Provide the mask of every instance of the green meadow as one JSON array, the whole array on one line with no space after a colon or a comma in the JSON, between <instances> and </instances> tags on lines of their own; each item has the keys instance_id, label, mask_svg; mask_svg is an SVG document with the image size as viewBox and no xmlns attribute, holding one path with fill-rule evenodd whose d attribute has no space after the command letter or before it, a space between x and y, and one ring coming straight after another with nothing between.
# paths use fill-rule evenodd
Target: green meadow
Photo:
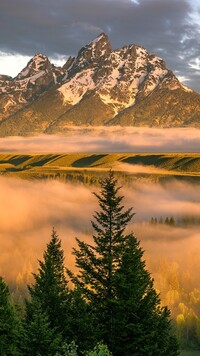
<instances>
[{"instance_id":1,"label":"green meadow","mask_svg":"<svg viewBox=\"0 0 200 356\"><path fill-rule=\"evenodd\" d=\"M118 176L123 176L126 180L141 179L156 181L164 180L173 178L194 181L198 181L200 176L200 153L171 153L165 154L161 153L153 154L135 154L131 153L113 154L102 153L103 154L14 154L0 154L0 174L3 176L12 176L27 179L53 179L82 181L86 183L95 183L103 173L109 169L113 169Z\"/></svg>"}]
</instances>

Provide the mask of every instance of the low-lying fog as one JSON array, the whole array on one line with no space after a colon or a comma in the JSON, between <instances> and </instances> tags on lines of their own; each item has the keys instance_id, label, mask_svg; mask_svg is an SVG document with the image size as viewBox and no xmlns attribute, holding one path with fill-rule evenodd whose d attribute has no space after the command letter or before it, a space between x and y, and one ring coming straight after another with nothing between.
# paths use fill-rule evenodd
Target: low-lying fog
<instances>
[{"instance_id":1,"label":"low-lying fog","mask_svg":"<svg viewBox=\"0 0 200 356\"><path fill-rule=\"evenodd\" d=\"M56 153L60 152L64 153L85 152L83 153L108 152L187 152L198 152L200 149L200 129L190 128L167 128L163 129L155 128L147 128L121 127L118 126L114 127L102 127L82 128L73 127L69 128L65 136L43 135L36 137L14 137L0 138L0 152L34 153Z\"/></svg>"},{"instance_id":2,"label":"low-lying fog","mask_svg":"<svg viewBox=\"0 0 200 356\"><path fill-rule=\"evenodd\" d=\"M74 262L71 252L76 237L90 241L92 233L90 221L95 210L98 210L98 201L91 192L99 188L80 185L65 184L57 181L36 181L32 182L5 178L1 177L0 182L1 201L0 216L0 275L6 277L6 280L21 281L30 280L31 272L37 267L37 259L40 259L50 237L53 225L62 241L66 259L66 265L72 267ZM159 258L177 262L181 269L189 269L189 273L197 275L200 283L200 239L199 224L180 225L180 219L189 216L194 219L199 219L200 207L200 185L194 185L187 183L173 182L164 185L156 184L135 183L132 187L123 187L120 192L125 196L124 204L127 208L131 206L136 214L128 229L133 231L141 242L142 246L146 251L146 257L153 262L152 267ZM149 223L152 217L164 218L173 216L177 222L176 227Z\"/></svg>"}]
</instances>

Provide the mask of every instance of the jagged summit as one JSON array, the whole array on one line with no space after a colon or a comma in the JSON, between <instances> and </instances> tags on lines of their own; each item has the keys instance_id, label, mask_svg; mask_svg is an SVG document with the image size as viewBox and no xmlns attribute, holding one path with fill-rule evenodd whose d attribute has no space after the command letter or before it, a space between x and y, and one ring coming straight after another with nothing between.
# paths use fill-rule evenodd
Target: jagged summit
<instances>
[{"instance_id":1,"label":"jagged summit","mask_svg":"<svg viewBox=\"0 0 200 356\"><path fill-rule=\"evenodd\" d=\"M27 64L27 66L14 78L6 76L2 76L2 80L0 77L0 119L5 117L22 108L28 103L33 101L36 99L44 92L61 82L66 70L57 68L52 64L51 64L47 56L41 53L37 53Z\"/></svg>"},{"instance_id":2,"label":"jagged summit","mask_svg":"<svg viewBox=\"0 0 200 356\"><path fill-rule=\"evenodd\" d=\"M26 67L15 77L15 80L19 80L27 78L32 76L36 74L41 71L44 71L52 67L52 65L49 60L47 56L40 53L38 53L34 55L34 56L28 63Z\"/></svg>"},{"instance_id":3,"label":"jagged summit","mask_svg":"<svg viewBox=\"0 0 200 356\"><path fill-rule=\"evenodd\" d=\"M86 52L91 55L91 58L94 58L98 56L100 57L102 56L109 55L111 51L111 46L109 38L105 33L102 33L94 39L88 44L86 46L82 47L78 54L77 58L81 57L83 52L84 53Z\"/></svg>"},{"instance_id":4,"label":"jagged summit","mask_svg":"<svg viewBox=\"0 0 200 356\"><path fill-rule=\"evenodd\" d=\"M143 47L137 44L131 44L112 50L108 36L103 32L88 44L81 48L76 58L69 57L63 68L53 66L44 54L38 53L30 60L25 68L14 79L6 76L0 76L0 118L4 119L0 124L0 135L30 134L43 132L48 133L64 132L71 125L112 125L170 127L193 126L200 127L200 95L192 91L178 81L173 72L168 69L163 59L156 55L150 53Z\"/></svg>"},{"instance_id":5,"label":"jagged summit","mask_svg":"<svg viewBox=\"0 0 200 356\"><path fill-rule=\"evenodd\" d=\"M111 45L108 36L103 33L102 33L88 44L80 49L76 58L73 70L75 71L91 67L92 65L97 64L101 61L104 60L110 56L111 50Z\"/></svg>"},{"instance_id":6,"label":"jagged summit","mask_svg":"<svg viewBox=\"0 0 200 356\"><path fill-rule=\"evenodd\" d=\"M90 42L93 43L91 42L96 43L97 43L101 41L103 41L109 43L110 43L110 41L108 35L103 32L101 33L95 38Z\"/></svg>"}]
</instances>

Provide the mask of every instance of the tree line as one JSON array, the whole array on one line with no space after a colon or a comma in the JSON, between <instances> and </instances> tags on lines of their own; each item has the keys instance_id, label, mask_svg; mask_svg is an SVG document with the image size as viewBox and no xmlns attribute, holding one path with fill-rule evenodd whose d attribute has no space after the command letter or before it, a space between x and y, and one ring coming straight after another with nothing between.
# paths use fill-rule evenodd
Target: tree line
<instances>
[{"instance_id":1,"label":"tree line","mask_svg":"<svg viewBox=\"0 0 200 356\"><path fill-rule=\"evenodd\" d=\"M150 223L153 224L163 224L171 226L175 226L175 220L173 216L164 218L161 216L160 218L154 217L151 218Z\"/></svg>"},{"instance_id":2,"label":"tree line","mask_svg":"<svg viewBox=\"0 0 200 356\"><path fill-rule=\"evenodd\" d=\"M174 218L173 216L169 217L168 216L164 218L162 216L158 218L159 217L151 217L150 222L151 224L155 225L159 224L160 225L177 226L185 227L192 226L196 226L200 225L200 219L198 216L194 216L190 215L191 216L182 216Z\"/></svg>"},{"instance_id":3,"label":"tree line","mask_svg":"<svg viewBox=\"0 0 200 356\"><path fill-rule=\"evenodd\" d=\"M8 288L3 279L0 277L0 355L60 356L85 355L92 356L99 355L130 356L179 355L179 347L172 328L169 308L161 306L160 298L154 287L154 282L146 267L143 257L144 252L135 236L131 233L127 235L125 229L134 215L132 208L125 210L122 203L123 197L119 193L120 188L112 172L100 182L101 188L100 194L94 193L98 200L99 210L94 213L92 224L94 232L92 244L77 239L77 247L73 249L76 263L76 274L65 268L64 255L59 237L54 229L43 255L43 259L39 261L38 271L34 275L34 283L28 286L29 292L29 297L25 302L24 312L20 314L18 308L11 303Z\"/></svg>"}]
</instances>

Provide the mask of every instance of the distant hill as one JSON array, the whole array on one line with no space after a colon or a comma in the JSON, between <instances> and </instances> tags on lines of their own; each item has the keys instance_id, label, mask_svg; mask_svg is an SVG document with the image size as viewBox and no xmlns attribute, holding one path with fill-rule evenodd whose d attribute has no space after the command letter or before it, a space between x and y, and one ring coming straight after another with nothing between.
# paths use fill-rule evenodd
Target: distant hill
<instances>
[{"instance_id":1,"label":"distant hill","mask_svg":"<svg viewBox=\"0 0 200 356\"><path fill-rule=\"evenodd\" d=\"M64 133L67 127L71 125L89 125L93 126L106 125L161 127L200 127L200 95L180 83L174 74L166 66L165 61L154 54L150 54L146 49L138 45L132 44L112 51L108 36L103 33L80 50L76 58L69 58L63 67L55 67L44 54L36 54L22 71L14 78L0 74L0 136L15 135L33 135L41 133Z\"/></svg>"}]
</instances>

